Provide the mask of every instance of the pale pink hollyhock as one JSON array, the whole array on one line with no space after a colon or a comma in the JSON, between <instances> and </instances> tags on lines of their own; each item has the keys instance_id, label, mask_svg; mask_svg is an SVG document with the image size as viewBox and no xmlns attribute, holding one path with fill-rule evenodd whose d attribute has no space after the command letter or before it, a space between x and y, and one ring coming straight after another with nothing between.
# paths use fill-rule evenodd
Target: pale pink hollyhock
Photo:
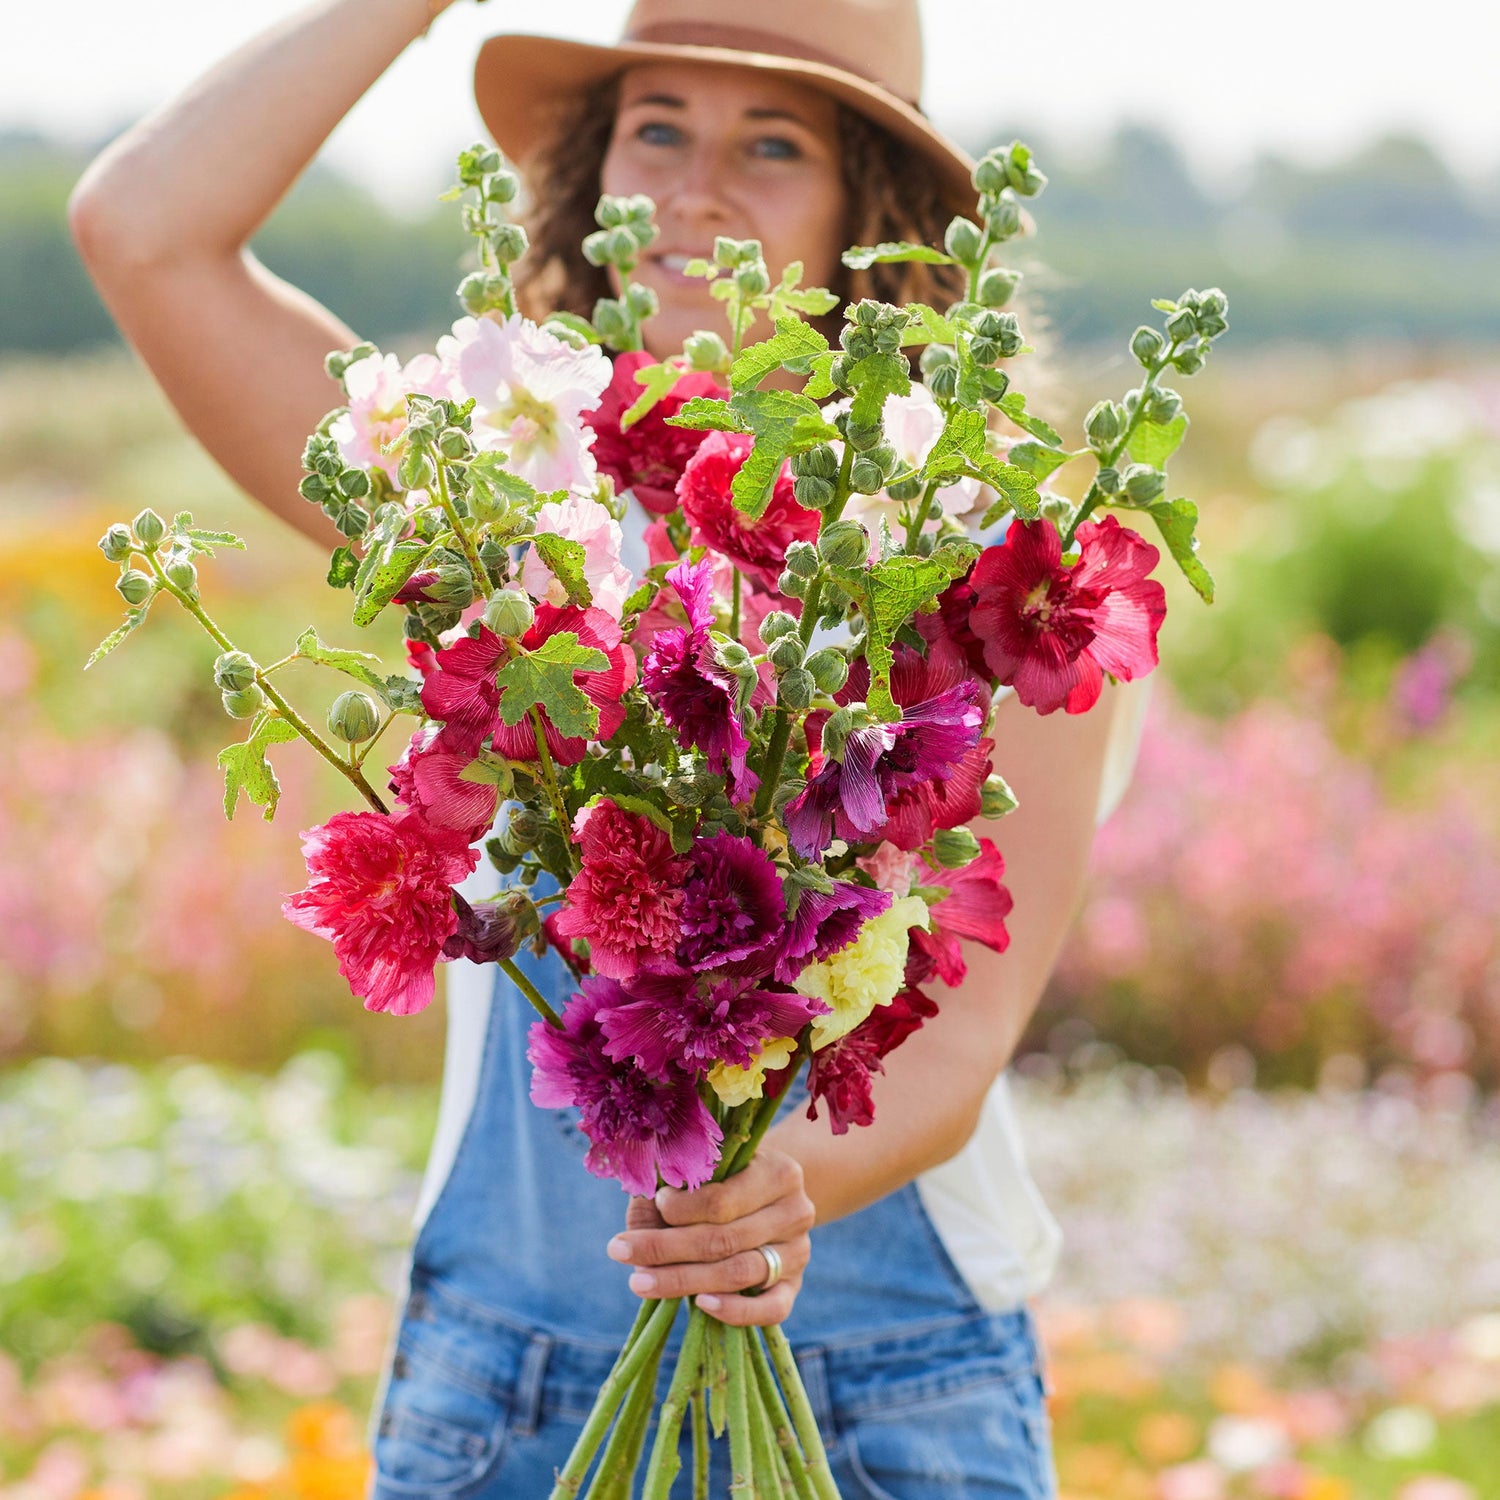
<instances>
[{"instance_id":1,"label":"pale pink hollyhock","mask_svg":"<svg viewBox=\"0 0 1500 1500\"><path fill-rule=\"evenodd\" d=\"M561 502L550 502L540 507L536 517L537 533L550 532L581 544L585 552L584 575L592 593L592 605L619 621L634 581L630 572L620 562L622 534L620 525L598 501L588 496L571 494ZM566 592L536 551L530 547L522 564L521 584L534 599L561 607L568 603Z\"/></svg>"},{"instance_id":2,"label":"pale pink hollyhock","mask_svg":"<svg viewBox=\"0 0 1500 1500\"><path fill-rule=\"evenodd\" d=\"M410 393L449 397L450 377L433 354L418 354L403 367L395 354L373 354L348 366L344 379L349 409L328 428L347 464L359 467L380 466L394 481L399 455L383 451L403 434L407 417L406 397Z\"/></svg>"},{"instance_id":3,"label":"pale pink hollyhock","mask_svg":"<svg viewBox=\"0 0 1500 1500\"><path fill-rule=\"evenodd\" d=\"M873 854L857 860L859 867L871 876L878 888L898 896L909 895L921 856L914 851L906 851L889 842L882 842Z\"/></svg>"},{"instance_id":4,"label":"pale pink hollyhock","mask_svg":"<svg viewBox=\"0 0 1500 1500\"><path fill-rule=\"evenodd\" d=\"M479 449L504 451L512 470L543 492L592 484L597 470L590 449L595 435L581 420L581 413L596 406L611 377L611 365L599 348L576 349L517 314L502 322L487 317L459 319L437 346L445 367L453 371L462 395L474 397L473 436Z\"/></svg>"}]
</instances>

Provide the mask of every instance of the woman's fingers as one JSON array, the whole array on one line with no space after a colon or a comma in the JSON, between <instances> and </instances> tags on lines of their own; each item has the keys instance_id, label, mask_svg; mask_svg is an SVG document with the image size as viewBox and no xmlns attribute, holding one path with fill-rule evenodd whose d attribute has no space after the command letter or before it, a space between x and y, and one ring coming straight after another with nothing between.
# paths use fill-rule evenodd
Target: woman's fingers
<instances>
[{"instance_id":1,"label":"woman's fingers","mask_svg":"<svg viewBox=\"0 0 1500 1500\"><path fill-rule=\"evenodd\" d=\"M800 1277L782 1281L769 1291L759 1296L704 1294L696 1298L696 1304L722 1323L739 1326L769 1326L783 1322L790 1315L800 1284Z\"/></svg>"},{"instance_id":2,"label":"woman's fingers","mask_svg":"<svg viewBox=\"0 0 1500 1500\"><path fill-rule=\"evenodd\" d=\"M633 1272L629 1281L630 1289L640 1296L660 1299L714 1295L738 1294L763 1284L768 1274L768 1261L758 1248L746 1250L717 1261L663 1265ZM785 1241L771 1241L783 1261L783 1279L773 1291L786 1282L797 1283L810 1258L810 1240L804 1235Z\"/></svg>"},{"instance_id":3,"label":"woman's fingers","mask_svg":"<svg viewBox=\"0 0 1500 1500\"><path fill-rule=\"evenodd\" d=\"M805 1194L799 1192L726 1224L705 1223L674 1227L628 1229L609 1242L608 1255L622 1263L647 1268L683 1263L719 1263L766 1243L777 1243L803 1235L813 1226L814 1208Z\"/></svg>"},{"instance_id":4,"label":"woman's fingers","mask_svg":"<svg viewBox=\"0 0 1500 1500\"><path fill-rule=\"evenodd\" d=\"M771 1148L763 1147L747 1168L722 1182L706 1184L690 1191L663 1186L656 1194L655 1203L667 1224L680 1225L704 1222L726 1224L778 1199L802 1189L802 1168L793 1157Z\"/></svg>"}]
</instances>

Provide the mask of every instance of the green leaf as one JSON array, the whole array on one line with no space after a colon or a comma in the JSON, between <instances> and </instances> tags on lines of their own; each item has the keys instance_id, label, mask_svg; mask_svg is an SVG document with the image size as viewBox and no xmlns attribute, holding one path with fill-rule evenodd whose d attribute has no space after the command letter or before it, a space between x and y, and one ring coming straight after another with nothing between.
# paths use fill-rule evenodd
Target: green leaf
<instances>
[{"instance_id":1,"label":"green leaf","mask_svg":"<svg viewBox=\"0 0 1500 1500\"><path fill-rule=\"evenodd\" d=\"M831 350L824 354L814 356L810 363L810 375L803 391L804 395L816 402L823 400L834 394L837 388L831 377L831 368L838 356Z\"/></svg>"},{"instance_id":2,"label":"green leaf","mask_svg":"<svg viewBox=\"0 0 1500 1500\"><path fill-rule=\"evenodd\" d=\"M819 317L833 310L839 303L839 296L825 288L817 287L805 288L783 287L772 290L769 311L774 321L795 313L810 317Z\"/></svg>"},{"instance_id":3,"label":"green leaf","mask_svg":"<svg viewBox=\"0 0 1500 1500\"><path fill-rule=\"evenodd\" d=\"M622 617L628 618L643 613L654 601L661 588L659 583L649 579L640 584L625 600L622 610Z\"/></svg>"},{"instance_id":4,"label":"green leaf","mask_svg":"<svg viewBox=\"0 0 1500 1500\"><path fill-rule=\"evenodd\" d=\"M842 256L843 265L854 270L863 270L877 264L920 262L928 264L945 265L959 264L954 258L927 245L904 242L883 242L874 246L856 246L846 249Z\"/></svg>"},{"instance_id":5,"label":"green leaf","mask_svg":"<svg viewBox=\"0 0 1500 1500\"><path fill-rule=\"evenodd\" d=\"M233 819L241 791L253 805L263 807L266 822L273 819L280 792L279 782L266 757L266 750L272 744L286 742L299 737L297 729L277 715L268 712L257 717L245 742L227 747L219 753L218 763L225 773L224 809L226 818Z\"/></svg>"},{"instance_id":6,"label":"green leaf","mask_svg":"<svg viewBox=\"0 0 1500 1500\"><path fill-rule=\"evenodd\" d=\"M644 387L643 393L621 416L620 423L622 431L628 429L646 415L670 393L688 371L675 365L666 363L652 363L637 369L634 377L637 383Z\"/></svg>"},{"instance_id":7,"label":"green leaf","mask_svg":"<svg viewBox=\"0 0 1500 1500\"><path fill-rule=\"evenodd\" d=\"M1078 455L1033 441L1028 440L1013 444L1008 451L1007 458L1010 463L1019 467L1041 480L1046 478L1074 457Z\"/></svg>"},{"instance_id":8,"label":"green leaf","mask_svg":"<svg viewBox=\"0 0 1500 1500\"><path fill-rule=\"evenodd\" d=\"M392 712L407 714L422 718L426 717L420 696L422 685L420 681L401 674L386 677L380 694Z\"/></svg>"},{"instance_id":9,"label":"green leaf","mask_svg":"<svg viewBox=\"0 0 1500 1500\"><path fill-rule=\"evenodd\" d=\"M734 361L730 370L730 384L735 391L753 389L768 375L792 360L814 356L829 350L828 340L814 326L795 318L781 318L775 322L776 332L768 339L745 348Z\"/></svg>"},{"instance_id":10,"label":"green leaf","mask_svg":"<svg viewBox=\"0 0 1500 1500\"><path fill-rule=\"evenodd\" d=\"M562 585L571 604L581 608L589 608L593 602L591 589L584 574L587 553L582 543L553 533L541 533L534 537L531 544L538 556Z\"/></svg>"},{"instance_id":11,"label":"green leaf","mask_svg":"<svg viewBox=\"0 0 1500 1500\"><path fill-rule=\"evenodd\" d=\"M1032 436L1055 448L1061 447L1062 438L1046 421L1026 411L1026 396L1018 391L1010 390L996 403L1000 410L1014 423Z\"/></svg>"},{"instance_id":12,"label":"green leaf","mask_svg":"<svg viewBox=\"0 0 1500 1500\"><path fill-rule=\"evenodd\" d=\"M1174 313L1179 310L1177 302L1169 299L1153 299L1151 305L1154 309L1168 313Z\"/></svg>"},{"instance_id":13,"label":"green leaf","mask_svg":"<svg viewBox=\"0 0 1500 1500\"><path fill-rule=\"evenodd\" d=\"M1214 602L1215 586L1213 578L1197 555L1198 541L1195 532L1198 516L1197 505L1184 497L1169 501L1160 499L1143 508L1154 519L1168 549L1192 587L1208 603Z\"/></svg>"},{"instance_id":14,"label":"green leaf","mask_svg":"<svg viewBox=\"0 0 1500 1500\"><path fill-rule=\"evenodd\" d=\"M747 432L752 430L726 400L710 397L694 397L687 401L675 416L664 419L666 424L694 430L708 431Z\"/></svg>"},{"instance_id":15,"label":"green leaf","mask_svg":"<svg viewBox=\"0 0 1500 1500\"><path fill-rule=\"evenodd\" d=\"M557 311L548 315L542 326L545 327L547 323L557 323L587 339L589 343L597 345L603 342L598 332L589 320L577 314L564 311Z\"/></svg>"},{"instance_id":16,"label":"green leaf","mask_svg":"<svg viewBox=\"0 0 1500 1500\"><path fill-rule=\"evenodd\" d=\"M1188 427L1188 416L1181 413L1169 423L1142 422L1131 436L1128 447L1131 460L1161 469L1182 443Z\"/></svg>"},{"instance_id":17,"label":"green leaf","mask_svg":"<svg viewBox=\"0 0 1500 1500\"><path fill-rule=\"evenodd\" d=\"M356 606L352 614L353 624L363 627L372 623L406 582L432 554L442 549L437 545L415 540L388 543L367 555L366 564L374 557L374 566L367 571L362 563L361 573L364 577L364 586L356 579Z\"/></svg>"},{"instance_id":18,"label":"green leaf","mask_svg":"<svg viewBox=\"0 0 1500 1500\"><path fill-rule=\"evenodd\" d=\"M530 510L538 494L534 486L506 466L506 456L499 451L489 450L477 454L469 461L468 470L473 499L483 508L498 512L517 504Z\"/></svg>"},{"instance_id":19,"label":"green leaf","mask_svg":"<svg viewBox=\"0 0 1500 1500\"><path fill-rule=\"evenodd\" d=\"M873 712L890 721L900 716L890 693L889 680L893 659L892 645L904 625L920 608L933 602L951 581L968 573L980 549L972 543L939 547L928 557L898 554L861 569L832 569L833 577L856 601L865 620L865 654L872 678L866 701Z\"/></svg>"},{"instance_id":20,"label":"green leaf","mask_svg":"<svg viewBox=\"0 0 1500 1500\"><path fill-rule=\"evenodd\" d=\"M384 697L385 689L385 677L375 669L381 665L379 658L369 653L346 649L330 647L321 642L314 627L308 627L296 638L294 649L297 657L345 673Z\"/></svg>"},{"instance_id":21,"label":"green leaf","mask_svg":"<svg viewBox=\"0 0 1500 1500\"><path fill-rule=\"evenodd\" d=\"M768 503L783 461L789 454L821 443L827 423L815 402L799 392L748 390L735 395L730 404L756 438L752 451L732 481L732 493L736 507L753 518L761 515Z\"/></svg>"},{"instance_id":22,"label":"green leaf","mask_svg":"<svg viewBox=\"0 0 1500 1500\"><path fill-rule=\"evenodd\" d=\"M187 542L189 552L212 558L216 547L227 547L246 551L246 543L235 534L227 531L211 530L188 527L179 532Z\"/></svg>"},{"instance_id":23,"label":"green leaf","mask_svg":"<svg viewBox=\"0 0 1500 1500\"><path fill-rule=\"evenodd\" d=\"M330 558L330 563L326 579L329 586L335 588L348 588L353 587L359 570L360 562L349 545L342 545L334 550Z\"/></svg>"},{"instance_id":24,"label":"green leaf","mask_svg":"<svg viewBox=\"0 0 1500 1500\"><path fill-rule=\"evenodd\" d=\"M1000 497L986 512L981 524L986 527L992 525L1007 513L1013 511L1025 519L1035 519L1040 512L1040 498L1038 494L1036 478L1019 465L1002 462L990 454L983 461L975 465L980 478L998 492Z\"/></svg>"},{"instance_id":25,"label":"green leaf","mask_svg":"<svg viewBox=\"0 0 1500 1500\"><path fill-rule=\"evenodd\" d=\"M598 728L598 709L574 682L573 675L577 670L602 670L609 664L606 655L597 649L581 646L575 632L558 632L532 651L522 650L497 673L501 717L508 726L518 724L534 706L541 709L563 737L590 738Z\"/></svg>"},{"instance_id":26,"label":"green leaf","mask_svg":"<svg viewBox=\"0 0 1500 1500\"><path fill-rule=\"evenodd\" d=\"M903 346L919 345L933 343L956 344L960 331L957 324L930 306L919 303L911 303L905 308L914 318L903 336Z\"/></svg>"},{"instance_id":27,"label":"green leaf","mask_svg":"<svg viewBox=\"0 0 1500 1500\"><path fill-rule=\"evenodd\" d=\"M84 670L87 670L113 651L131 633L143 623L150 608L152 596L144 604L128 610L124 622L118 626L93 650L85 664Z\"/></svg>"},{"instance_id":28,"label":"green leaf","mask_svg":"<svg viewBox=\"0 0 1500 1500\"><path fill-rule=\"evenodd\" d=\"M960 407L949 410L943 429L924 463L924 479L941 478L959 472L955 460L975 461L986 455L986 421L983 412Z\"/></svg>"},{"instance_id":29,"label":"green leaf","mask_svg":"<svg viewBox=\"0 0 1500 1500\"><path fill-rule=\"evenodd\" d=\"M861 426L870 426L879 420L888 396L909 394L911 387L908 361L902 355L876 353L859 360L849 371L846 384L855 392L850 419Z\"/></svg>"}]
</instances>

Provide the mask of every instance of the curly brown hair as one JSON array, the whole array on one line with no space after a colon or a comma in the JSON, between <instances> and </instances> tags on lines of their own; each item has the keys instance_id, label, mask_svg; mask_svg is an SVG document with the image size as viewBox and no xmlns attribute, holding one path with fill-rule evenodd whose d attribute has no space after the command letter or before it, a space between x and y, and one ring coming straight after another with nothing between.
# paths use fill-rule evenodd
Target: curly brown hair
<instances>
[{"instance_id":1,"label":"curly brown hair","mask_svg":"<svg viewBox=\"0 0 1500 1500\"><path fill-rule=\"evenodd\" d=\"M613 295L605 270L591 265L580 254L579 244L593 229L602 166L612 137L619 82L618 76L562 114L526 167L529 208L524 221L533 247L517 267L517 289L523 309L532 316L563 309L587 318L599 298ZM842 176L848 206L844 238L846 246L902 240L939 246L954 212L973 212L973 204L957 205L945 198L926 159L855 110L838 105ZM966 278L959 267L918 263L881 264L859 272L842 268L832 288L842 304L869 296L898 306L914 301L945 304L962 296Z\"/></svg>"}]
</instances>

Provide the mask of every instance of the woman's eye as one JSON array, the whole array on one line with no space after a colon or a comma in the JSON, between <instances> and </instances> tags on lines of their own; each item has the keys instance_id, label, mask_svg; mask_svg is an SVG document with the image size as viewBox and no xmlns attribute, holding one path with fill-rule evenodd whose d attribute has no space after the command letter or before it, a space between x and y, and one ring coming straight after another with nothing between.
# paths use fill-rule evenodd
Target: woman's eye
<instances>
[{"instance_id":1,"label":"woman's eye","mask_svg":"<svg viewBox=\"0 0 1500 1500\"><path fill-rule=\"evenodd\" d=\"M648 122L639 127L636 133L637 139L648 145L659 146L671 146L680 143L683 133L676 127L666 122Z\"/></svg>"},{"instance_id":2,"label":"woman's eye","mask_svg":"<svg viewBox=\"0 0 1500 1500\"><path fill-rule=\"evenodd\" d=\"M756 140L752 148L753 154L763 158L775 160L796 160L802 155L800 147L792 140L782 137L763 137Z\"/></svg>"}]
</instances>

